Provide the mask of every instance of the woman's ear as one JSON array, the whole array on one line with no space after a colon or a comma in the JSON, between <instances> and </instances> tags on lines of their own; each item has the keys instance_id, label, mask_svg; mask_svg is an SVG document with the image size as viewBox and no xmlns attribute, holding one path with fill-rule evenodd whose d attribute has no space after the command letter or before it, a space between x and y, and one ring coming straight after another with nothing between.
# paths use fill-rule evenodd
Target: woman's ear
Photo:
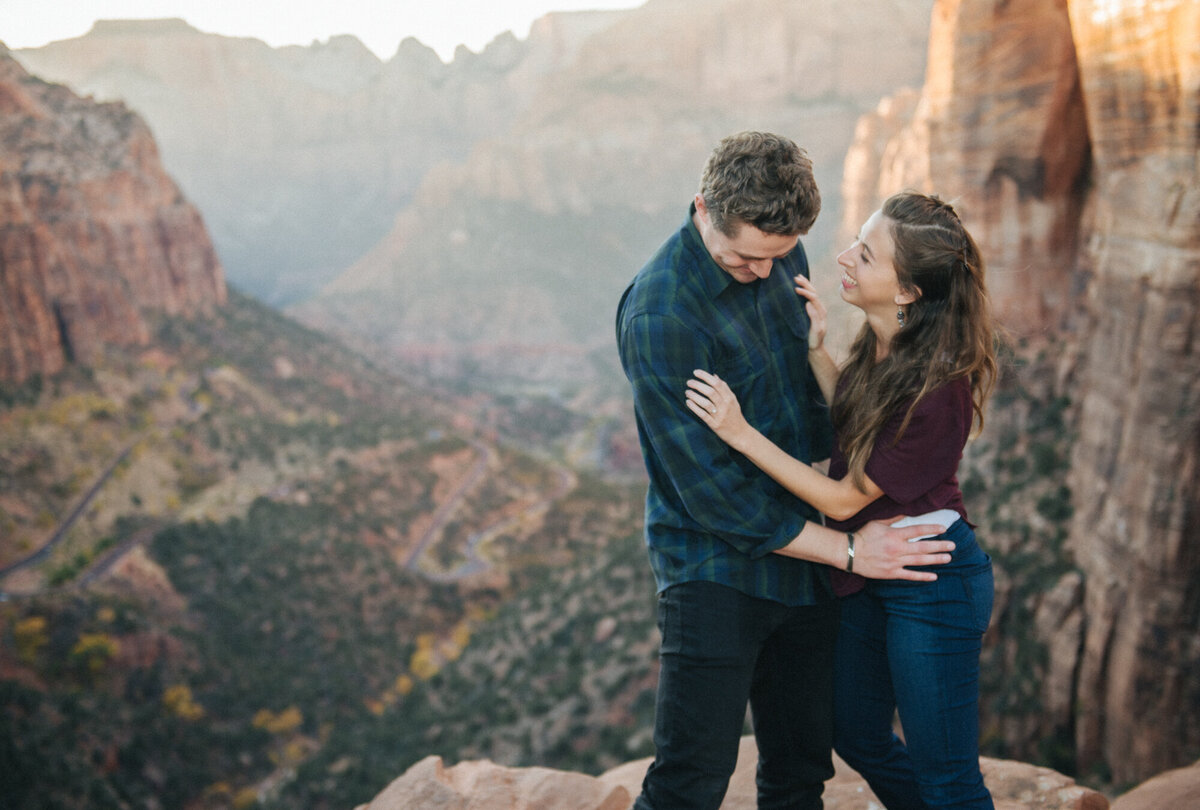
<instances>
[{"instance_id":1,"label":"woman's ear","mask_svg":"<svg viewBox=\"0 0 1200 810\"><path fill-rule=\"evenodd\" d=\"M922 292L919 287L914 287L908 290L902 290L895 296L894 301L898 306L902 306L912 304L922 296Z\"/></svg>"}]
</instances>

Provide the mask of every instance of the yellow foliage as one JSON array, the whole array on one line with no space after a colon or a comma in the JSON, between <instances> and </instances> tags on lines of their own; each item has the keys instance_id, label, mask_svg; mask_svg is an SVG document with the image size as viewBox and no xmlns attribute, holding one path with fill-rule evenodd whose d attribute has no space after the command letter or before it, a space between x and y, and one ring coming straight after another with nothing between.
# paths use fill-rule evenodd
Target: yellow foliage
<instances>
[{"instance_id":1,"label":"yellow foliage","mask_svg":"<svg viewBox=\"0 0 1200 810\"><path fill-rule=\"evenodd\" d=\"M14 629L14 634L19 656L28 663L32 662L41 648L48 642L47 627L47 620L40 616L32 616L18 622Z\"/></svg>"},{"instance_id":2,"label":"yellow foliage","mask_svg":"<svg viewBox=\"0 0 1200 810\"><path fill-rule=\"evenodd\" d=\"M246 787L239 790L235 796L233 802L233 807L237 810L248 810L253 807L258 803L258 792L256 788L250 787Z\"/></svg>"},{"instance_id":3,"label":"yellow foliage","mask_svg":"<svg viewBox=\"0 0 1200 810\"><path fill-rule=\"evenodd\" d=\"M307 753L307 747L302 740L293 740L284 746L283 757L283 763L285 766L290 765L297 765L305 760Z\"/></svg>"},{"instance_id":4,"label":"yellow foliage","mask_svg":"<svg viewBox=\"0 0 1200 810\"><path fill-rule=\"evenodd\" d=\"M83 633L79 638L71 652L73 658L83 661L92 672L99 672L108 661L115 656L118 650L118 642L106 633Z\"/></svg>"},{"instance_id":5,"label":"yellow foliage","mask_svg":"<svg viewBox=\"0 0 1200 810\"><path fill-rule=\"evenodd\" d=\"M263 709L257 712L253 720L254 727L263 729L273 734L284 734L292 732L299 728L303 722L303 716L300 710L295 706L291 706L277 714L267 709Z\"/></svg>"},{"instance_id":6,"label":"yellow foliage","mask_svg":"<svg viewBox=\"0 0 1200 810\"><path fill-rule=\"evenodd\" d=\"M44 636L46 631L47 621L45 617L39 616L30 616L18 622L14 630L19 638L28 635L33 635Z\"/></svg>"},{"instance_id":7,"label":"yellow foliage","mask_svg":"<svg viewBox=\"0 0 1200 810\"><path fill-rule=\"evenodd\" d=\"M51 421L60 426L64 426L85 421L89 416L110 417L119 412L119 407L111 400L95 394L78 394L63 397L49 407L48 415Z\"/></svg>"},{"instance_id":8,"label":"yellow foliage","mask_svg":"<svg viewBox=\"0 0 1200 810\"><path fill-rule=\"evenodd\" d=\"M416 640L418 651L428 651L432 650L436 642L436 636L431 633L421 633Z\"/></svg>"},{"instance_id":9,"label":"yellow foliage","mask_svg":"<svg viewBox=\"0 0 1200 810\"><path fill-rule=\"evenodd\" d=\"M471 637L471 629L469 624L465 621L459 623L454 629L451 636L453 643L462 648L467 648Z\"/></svg>"},{"instance_id":10,"label":"yellow foliage","mask_svg":"<svg viewBox=\"0 0 1200 810\"><path fill-rule=\"evenodd\" d=\"M413 675L422 680L428 680L438 673L439 668L431 649L418 649L412 656L410 661L409 668Z\"/></svg>"},{"instance_id":11,"label":"yellow foliage","mask_svg":"<svg viewBox=\"0 0 1200 810\"><path fill-rule=\"evenodd\" d=\"M203 793L207 796L229 796L232 792L232 786L227 782L221 781L213 784L207 787Z\"/></svg>"},{"instance_id":12,"label":"yellow foliage","mask_svg":"<svg viewBox=\"0 0 1200 810\"><path fill-rule=\"evenodd\" d=\"M415 683L412 677L406 674L402 674L396 678L394 685L394 689L400 696L407 696L414 690Z\"/></svg>"},{"instance_id":13,"label":"yellow foliage","mask_svg":"<svg viewBox=\"0 0 1200 810\"><path fill-rule=\"evenodd\" d=\"M303 721L303 716L300 710L294 706L290 706L278 715L274 724L268 729L274 733L285 733L294 731L302 725Z\"/></svg>"},{"instance_id":14,"label":"yellow foliage","mask_svg":"<svg viewBox=\"0 0 1200 810\"><path fill-rule=\"evenodd\" d=\"M191 721L198 720L204 716L204 708L195 702L190 687L185 684L177 684L165 690L162 700L164 707L175 716Z\"/></svg>"},{"instance_id":15,"label":"yellow foliage","mask_svg":"<svg viewBox=\"0 0 1200 810\"><path fill-rule=\"evenodd\" d=\"M110 624L115 620L116 616L115 611L110 607L101 607L97 614L97 618L101 623Z\"/></svg>"}]
</instances>

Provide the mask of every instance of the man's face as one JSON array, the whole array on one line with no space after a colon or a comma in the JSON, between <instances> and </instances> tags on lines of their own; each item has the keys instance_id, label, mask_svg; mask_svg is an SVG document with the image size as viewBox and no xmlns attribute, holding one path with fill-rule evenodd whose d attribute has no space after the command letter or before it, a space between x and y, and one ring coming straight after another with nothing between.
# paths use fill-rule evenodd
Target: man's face
<instances>
[{"instance_id":1,"label":"man's face","mask_svg":"<svg viewBox=\"0 0 1200 810\"><path fill-rule=\"evenodd\" d=\"M800 235L786 235L767 233L748 223L740 223L732 236L727 235L713 226L702 196L696 195L696 223L706 248L716 263L736 281L744 284L767 278L776 259L786 257L796 246Z\"/></svg>"}]
</instances>

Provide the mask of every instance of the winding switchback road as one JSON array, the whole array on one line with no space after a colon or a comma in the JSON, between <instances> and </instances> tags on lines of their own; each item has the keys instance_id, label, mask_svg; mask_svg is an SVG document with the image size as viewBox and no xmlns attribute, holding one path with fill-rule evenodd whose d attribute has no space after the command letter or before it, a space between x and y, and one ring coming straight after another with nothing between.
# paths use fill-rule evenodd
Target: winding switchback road
<instances>
[{"instance_id":1,"label":"winding switchback road","mask_svg":"<svg viewBox=\"0 0 1200 810\"><path fill-rule=\"evenodd\" d=\"M78 501L66 518L60 522L46 543L40 548L25 558L0 568L0 578L18 570L28 567L45 559L64 538L74 524L118 467L131 453L134 445L131 444L124 449L108 466Z\"/></svg>"}]
</instances>

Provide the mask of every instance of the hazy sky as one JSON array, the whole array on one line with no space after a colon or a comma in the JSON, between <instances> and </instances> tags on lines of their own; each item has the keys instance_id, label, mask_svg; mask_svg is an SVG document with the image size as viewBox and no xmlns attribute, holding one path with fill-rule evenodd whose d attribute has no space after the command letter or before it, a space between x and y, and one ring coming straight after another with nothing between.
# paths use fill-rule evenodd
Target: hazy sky
<instances>
[{"instance_id":1,"label":"hazy sky","mask_svg":"<svg viewBox=\"0 0 1200 810\"><path fill-rule=\"evenodd\" d=\"M272 45L306 44L340 34L352 34L383 59L391 58L401 40L411 35L432 48L447 62L458 43L478 52L498 34L509 29L522 40L528 35L531 22L549 11L628 8L640 6L645 0L0 0L0 40L10 48L36 47L52 41L85 35L96 19L123 19L180 17L201 31L223 35L256 37Z\"/></svg>"}]
</instances>

